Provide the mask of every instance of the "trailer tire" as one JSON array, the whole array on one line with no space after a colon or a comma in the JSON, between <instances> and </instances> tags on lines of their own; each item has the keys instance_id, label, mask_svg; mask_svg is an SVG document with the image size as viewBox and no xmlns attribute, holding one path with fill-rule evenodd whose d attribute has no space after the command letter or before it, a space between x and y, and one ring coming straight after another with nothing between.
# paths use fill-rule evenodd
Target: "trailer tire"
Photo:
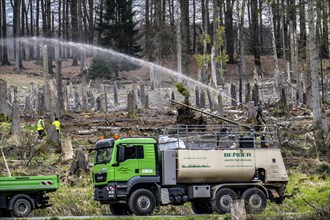
<instances>
[{"instance_id":1,"label":"trailer tire","mask_svg":"<svg viewBox=\"0 0 330 220\"><path fill-rule=\"evenodd\" d=\"M139 189L135 191L134 191L129 198L129 200L128 205L130 210L136 215L148 215L152 214L154 210L156 205L156 201L155 197L152 192L146 189Z\"/></svg>"},{"instance_id":2,"label":"trailer tire","mask_svg":"<svg viewBox=\"0 0 330 220\"><path fill-rule=\"evenodd\" d=\"M30 214L31 210L31 204L29 200L25 198L17 198L13 204L12 213L15 217L26 217Z\"/></svg>"},{"instance_id":3,"label":"trailer tire","mask_svg":"<svg viewBox=\"0 0 330 220\"><path fill-rule=\"evenodd\" d=\"M213 212L212 205L208 199L196 199L191 202L191 206L194 213L197 214L212 214Z\"/></svg>"},{"instance_id":4,"label":"trailer tire","mask_svg":"<svg viewBox=\"0 0 330 220\"><path fill-rule=\"evenodd\" d=\"M112 215L116 216L131 215L132 213L129 208L127 204L125 203L113 203L115 204L110 204L110 211L112 214Z\"/></svg>"},{"instance_id":5,"label":"trailer tire","mask_svg":"<svg viewBox=\"0 0 330 220\"><path fill-rule=\"evenodd\" d=\"M247 213L258 213L262 212L266 208L267 202L267 198L264 192L258 188L254 187L246 190L242 195L242 196L245 201L245 205Z\"/></svg>"},{"instance_id":6,"label":"trailer tire","mask_svg":"<svg viewBox=\"0 0 330 220\"><path fill-rule=\"evenodd\" d=\"M223 214L230 213L230 204L234 202L237 198L237 194L232 189L226 188L221 188L223 189L219 189L216 194L215 199L213 202L213 209L220 214Z\"/></svg>"}]
</instances>

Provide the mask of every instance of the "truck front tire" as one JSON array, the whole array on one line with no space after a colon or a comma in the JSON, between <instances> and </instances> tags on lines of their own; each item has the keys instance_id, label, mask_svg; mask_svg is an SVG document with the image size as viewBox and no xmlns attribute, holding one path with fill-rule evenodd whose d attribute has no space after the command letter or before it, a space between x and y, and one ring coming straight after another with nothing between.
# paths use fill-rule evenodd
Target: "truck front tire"
<instances>
[{"instance_id":1,"label":"truck front tire","mask_svg":"<svg viewBox=\"0 0 330 220\"><path fill-rule=\"evenodd\" d=\"M148 215L152 214L154 210L156 205L156 201L155 197L152 192L146 189L139 189L135 191L134 191L129 198L128 205L130 210L136 215Z\"/></svg>"},{"instance_id":2,"label":"truck front tire","mask_svg":"<svg viewBox=\"0 0 330 220\"><path fill-rule=\"evenodd\" d=\"M259 213L263 211L266 207L267 203L267 199L265 193L261 190L255 187L254 187L246 190L242 195L242 196L245 201L246 211L249 213Z\"/></svg>"},{"instance_id":3,"label":"truck front tire","mask_svg":"<svg viewBox=\"0 0 330 220\"><path fill-rule=\"evenodd\" d=\"M230 213L230 209L231 203L232 203L237 199L237 195L232 189L226 188L222 188L217 191L215 199L213 202L213 209L220 214Z\"/></svg>"},{"instance_id":4,"label":"truck front tire","mask_svg":"<svg viewBox=\"0 0 330 220\"><path fill-rule=\"evenodd\" d=\"M127 204L123 203L117 203L113 204L110 204L110 211L112 214L113 215L118 216L127 215L131 215L132 213L129 208Z\"/></svg>"},{"instance_id":5,"label":"truck front tire","mask_svg":"<svg viewBox=\"0 0 330 220\"><path fill-rule=\"evenodd\" d=\"M25 198L17 198L13 204L12 214L16 217L26 217L30 214L31 210L31 205L30 201L29 201Z\"/></svg>"}]
</instances>

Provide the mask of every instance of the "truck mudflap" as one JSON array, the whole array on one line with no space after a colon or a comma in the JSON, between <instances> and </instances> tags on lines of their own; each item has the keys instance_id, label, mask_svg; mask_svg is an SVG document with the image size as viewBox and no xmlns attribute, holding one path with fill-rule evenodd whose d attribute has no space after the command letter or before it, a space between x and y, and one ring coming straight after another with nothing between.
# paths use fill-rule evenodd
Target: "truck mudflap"
<instances>
[{"instance_id":1,"label":"truck mudflap","mask_svg":"<svg viewBox=\"0 0 330 220\"><path fill-rule=\"evenodd\" d=\"M94 186L94 200L98 201L103 204L107 204L110 203L111 200L115 200L117 198L116 195L116 188L117 188L115 183L108 183L108 185L104 186Z\"/></svg>"},{"instance_id":2,"label":"truck mudflap","mask_svg":"<svg viewBox=\"0 0 330 220\"><path fill-rule=\"evenodd\" d=\"M270 197L270 200L276 203L277 204L282 204L282 203L286 197L290 197L292 196L288 195L285 193L286 189L284 185L282 186L281 186L277 188L270 188L268 189Z\"/></svg>"}]
</instances>

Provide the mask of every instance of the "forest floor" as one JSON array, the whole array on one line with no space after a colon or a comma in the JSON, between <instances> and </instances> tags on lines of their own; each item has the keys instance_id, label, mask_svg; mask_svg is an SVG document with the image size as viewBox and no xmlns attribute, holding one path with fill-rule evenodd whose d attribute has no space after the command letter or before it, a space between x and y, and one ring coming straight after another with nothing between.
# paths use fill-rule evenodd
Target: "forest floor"
<instances>
[{"instance_id":1,"label":"forest floor","mask_svg":"<svg viewBox=\"0 0 330 220\"><path fill-rule=\"evenodd\" d=\"M279 126L280 136L280 145L288 171L292 171L290 193L300 194L296 200L292 200L286 203L289 207L284 206L283 212L296 212L317 213L317 209L323 210L327 203L327 197L330 193L330 187L323 184L330 183L330 159L327 154L330 150L330 134L325 142L324 149L319 150L320 157L316 158L316 149L315 140L312 134L312 112L302 105L291 108L287 115L279 115L277 110L272 106L266 107L264 113L267 124ZM107 113L65 113L60 119L62 124L61 135L68 136L72 139L73 150L80 150L86 153L92 148L100 136L110 136L113 132L109 130L101 131L96 128L101 127L117 129L121 137L134 136L153 136L158 128L175 124L177 119L177 106L169 104L161 108L151 106L149 110L141 109L133 116L129 115L125 110L112 111ZM58 163L60 157L55 148L46 147L27 164L27 161L31 159L31 153L36 151L36 146L40 146L40 142L36 141L36 133L35 129L36 119L22 118L21 125L24 135L18 140L9 136L10 123L0 122L1 139L0 145L4 148L4 152L7 157L11 171L15 175L35 175L59 173L63 181L66 177L66 171L71 166L70 162ZM86 215L109 214L109 211L92 201L92 192L90 176L87 174L82 177L77 175L70 181L63 182L63 187L60 191L58 196L54 195L53 203L55 208L49 208L45 211L35 211L32 215ZM33 61L25 61L23 71L17 75L14 70L14 66L0 66L0 78L6 80L9 86L28 89L32 82L39 86L43 85L42 67ZM253 124L257 121L247 122L247 109L225 107L224 117L243 124ZM62 61L64 84L79 77L79 67L72 67L70 61ZM138 80L146 80L149 76L147 69L142 69L131 72L123 72L118 75L120 79L130 79L134 76ZM237 64L227 66L227 72L225 76L229 83L238 81ZM263 57L262 63L267 63L264 68L265 76L271 78L274 63L271 58ZM182 214L191 214L190 208L186 206L178 210L175 206L160 213L176 214L175 212ZM84 199L90 202L92 207L70 207L70 204L82 202ZM248 69L249 81L253 81L252 57L248 57ZM305 193L304 188L313 186L313 184L321 184L319 190ZM0 176L8 175L1 156L0 158ZM208 124L223 123L214 118L204 116ZM64 208L61 201L61 196L69 196L73 198L68 199L67 204ZM330 120L330 106L325 104L324 112ZM165 63L170 68L175 66L174 60L168 59ZM310 205L301 201L300 197L309 198L313 196L316 196L309 201ZM74 198L72 191L83 195L80 199ZM283 72L285 68L284 62L280 61L280 68ZM269 210L275 212L279 209L272 205ZM301 192L297 193L295 187L301 188ZM197 67L191 66L191 72ZM89 131L82 135L81 131ZM295 186L294 184L308 184ZM78 208L83 209L77 213ZM197 118L201 113L196 113ZM304 206L305 210L298 207Z\"/></svg>"}]
</instances>

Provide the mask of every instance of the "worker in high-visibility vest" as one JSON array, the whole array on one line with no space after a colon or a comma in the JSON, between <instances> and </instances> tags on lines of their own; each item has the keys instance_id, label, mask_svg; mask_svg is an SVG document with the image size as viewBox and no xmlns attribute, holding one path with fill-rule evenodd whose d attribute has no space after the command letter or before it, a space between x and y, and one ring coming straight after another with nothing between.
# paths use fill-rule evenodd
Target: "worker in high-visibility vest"
<instances>
[{"instance_id":1,"label":"worker in high-visibility vest","mask_svg":"<svg viewBox=\"0 0 330 220\"><path fill-rule=\"evenodd\" d=\"M55 118L54 122L51 124L55 126L55 128L59 134L60 128L60 123L58 119L59 118Z\"/></svg>"},{"instance_id":2,"label":"worker in high-visibility vest","mask_svg":"<svg viewBox=\"0 0 330 220\"><path fill-rule=\"evenodd\" d=\"M37 125L37 129L39 136L38 138L41 139L45 136L45 124L43 116L42 115L38 121Z\"/></svg>"}]
</instances>

